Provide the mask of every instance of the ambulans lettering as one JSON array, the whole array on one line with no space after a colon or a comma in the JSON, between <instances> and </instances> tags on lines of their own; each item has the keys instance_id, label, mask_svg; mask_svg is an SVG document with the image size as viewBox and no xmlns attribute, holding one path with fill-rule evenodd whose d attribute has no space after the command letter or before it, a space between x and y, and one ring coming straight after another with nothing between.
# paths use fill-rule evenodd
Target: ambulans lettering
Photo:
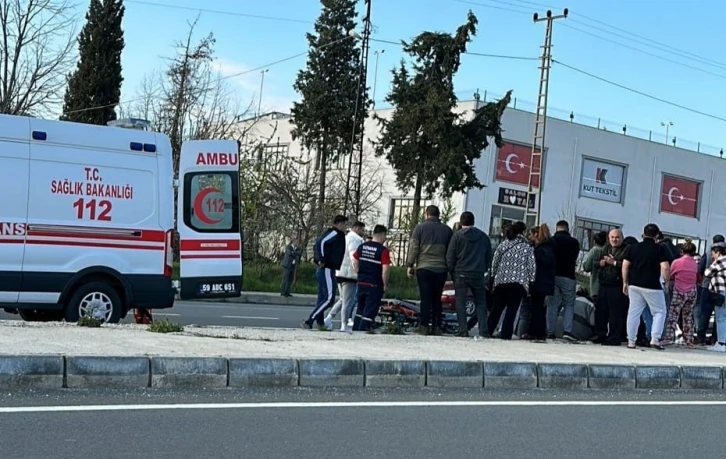
<instances>
[{"instance_id":1,"label":"ambulans lettering","mask_svg":"<svg viewBox=\"0 0 726 459\"><path fill-rule=\"evenodd\" d=\"M0 222L0 236L25 236L27 229L27 225L24 223L16 223Z\"/></svg>"},{"instance_id":2,"label":"ambulans lettering","mask_svg":"<svg viewBox=\"0 0 726 459\"><path fill-rule=\"evenodd\" d=\"M238 157L236 153L203 153L201 152L197 154L196 165L225 165L234 166L238 164Z\"/></svg>"},{"instance_id":3,"label":"ambulans lettering","mask_svg":"<svg viewBox=\"0 0 726 459\"><path fill-rule=\"evenodd\" d=\"M81 196L71 203L76 213L76 218L101 221L112 221L111 213L113 204L110 199L127 200L132 200L134 196L134 188L129 184L115 184L103 183L103 177L99 168L89 167L83 167L84 181L74 181L67 179L51 181L51 193L58 195Z\"/></svg>"}]
</instances>

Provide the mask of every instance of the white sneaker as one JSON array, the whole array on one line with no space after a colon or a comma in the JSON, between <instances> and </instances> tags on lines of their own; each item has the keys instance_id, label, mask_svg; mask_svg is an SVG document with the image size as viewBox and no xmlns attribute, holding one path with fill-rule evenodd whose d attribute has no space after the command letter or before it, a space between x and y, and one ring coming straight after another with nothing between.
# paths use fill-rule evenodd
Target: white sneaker
<instances>
[{"instance_id":1,"label":"white sneaker","mask_svg":"<svg viewBox=\"0 0 726 459\"><path fill-rule=\"evenodd\" d=\"M347 326L352 328L354 324L354 323L353 319L348 319L347 324Z\"/></svg>"},{"instance_id":2,"label":"white sneaker","mask_svg":"<svg viewBox=\"0 0 726 459\"><path fill-rule=\"evenodd\" d=\"M333 319L329 317L327 317L324 319L324 323L327 328L331 330L333 329Z\"/></svg>"},{"instance_id":3,"label":"white sneaker","mask_svg":"<svg viewBox=\"0 0 726 459\"><path fill-rule=\"evenodd\" d=\"M341 333L342 332L348 333L351 332L351 328L346 324L343 324L340 329Z\"/></svg>"},{"instance_id":4,"label":"white sneaker","mask_svg":"<svg viewBox=\"0 0 726 459\"><path fill-rule=\"evenodd\" d=\"M707 350L715 352L726 352L726 345L721 344L717 344L707 348Z\"/></svg>"}]
</instances>

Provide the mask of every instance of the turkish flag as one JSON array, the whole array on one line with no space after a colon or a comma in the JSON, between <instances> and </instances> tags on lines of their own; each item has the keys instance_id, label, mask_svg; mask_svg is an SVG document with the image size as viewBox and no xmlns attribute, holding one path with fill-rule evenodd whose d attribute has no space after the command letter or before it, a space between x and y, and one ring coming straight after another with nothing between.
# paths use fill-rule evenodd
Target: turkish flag
<instances>
[{"instance_id":1,"label":"turkish flag","mask_svg":"<svg viewBox=\"0 0 726 459\"><path fill-rule=\"evenodd\" d=\"M530 169L533 165L533 170L536 172L540 171L540 164L532 165L532 146L528 146L506 143L497 151L497 160L496 173L495 177L497 181L512 183L524 186L529 186L529 179ZM533 187L538 188L540 183L540 176L536 174L533 178Z\"/></svg>"},{"instance_id":2,"label":"turkish flag","mask_svg":"<svg viewBox=\"0 0 726 459\"><path fill-rule=\"evenodd\" d=\"M697 218L700 182L693 180L666 175L664 175L661 188L660 211L695 218Z\"/></svg>"}]
</instances>

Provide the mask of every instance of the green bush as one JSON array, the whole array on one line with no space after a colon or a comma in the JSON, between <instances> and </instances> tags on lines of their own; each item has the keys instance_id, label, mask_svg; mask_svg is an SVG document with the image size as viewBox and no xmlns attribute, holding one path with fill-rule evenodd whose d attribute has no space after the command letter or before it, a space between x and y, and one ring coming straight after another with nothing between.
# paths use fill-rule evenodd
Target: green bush
<instances>
[{"instance_id":1,"label":"green bush","mask_svg":"<svg viewBox=\"0 0 726 459\"><path fill-rule=\"evenodd\" d=\"M282 266L271 265L248 265L244 266L243 291L273 292L279 293L282 276ZM407 279L405 267L392 267L389 282L389 289L384 296L390 298L418 300L419 296L418 289L415 279ZM316 267L309 263L304 263L299 266L292 292L302 294L317 294L317 284L315 278Z\"/></svg>"},{"instance_id":2,"label":"green bush","mask_svg":"<svg viewBox=\"0 0 726 459\"><path fill-rule=\"evenodd\" d=\"M180 324L172 322L167 319L159 321L155 321L148 325L147 330L154 333L179 333L184 331L184 327Z\"/></svg>"},{"instance_id":3,"label":"green bush","mask_svg":"<svg viewBox=\"0 0 726 459\"><path fill-rule=\"evenodd\" d=\"M282 267L278 264L245 264L243 270L243 292L262 292L279 293L282 279ZM419 294L416 279L407 279L405 267L392 267L389 283L389 289L384 296L388 298L419 300ZM302 263L298 269L296 279L291 294L317 294L317 284L315 278L316 266L310 263ZM175 263L173 278L179 279L179 266Z\"/></svg>"}]
</instances>

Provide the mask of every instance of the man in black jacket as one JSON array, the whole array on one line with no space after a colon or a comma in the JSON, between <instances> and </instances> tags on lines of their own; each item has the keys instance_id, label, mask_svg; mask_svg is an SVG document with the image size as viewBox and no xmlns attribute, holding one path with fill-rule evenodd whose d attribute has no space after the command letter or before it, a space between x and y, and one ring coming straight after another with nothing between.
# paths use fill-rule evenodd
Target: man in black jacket
<instances>
[{"instance_id":1,"label":"man in black jacket","mask_svg":"<svg viewBox=\"0 0 726 459\"><path fill-rule=\"evenodd\" d=\"M569 341L576 342L577 338L573 335L574 317L574 311L577 285L575 275L575 270L580 252L580 244L578 240L570 235L568 221L561 220L556 223L556 231L553 237L556 244L555 292L548 306L548 338L554 339L560 306L564 308L563 319L564 332L563 337Z\"/></svg>"},{"instance_id":2,"label":"man in black jacket","mask_svg":"<svg viewBox=\"0 0 726 459\"><path fill-rule=\"evenodd\" d=\"M318 329L325 330L324 317L325 310L334 304L337 285L335 274L336 270L340 269L345 253L346 246L344 229L348 220L346 216L338 215L333 219L333 226L322 233L315 242L314 249L314 261L318 267L316 274L316 278L318 285L318 297L316 305L308 319L302 322L301 327L307 329L312 329L313 321L317 323Z\"/></svg>"},{"instance_id":3,"label":"man in black jacket","mask_svg":"<svg viewBox=\"0 0 726 459\"><path fill-rule=\"evenodd\" d=\"M623 232L619 229L612 229L608 235L608 243L603 250L602 258L596 262L601 266L598 275L599 284L598 297L596 308L607 311L607 324L597 323L596 328L598 335L597 341L604 345L620 346L625 336L624 326L628 305L628 299L623 292L622 265L626 249L623 245ZM602 320L604 313L598 317Z\"/></svg>"},{"instance_id":4,"label":"man in black jacket","mask_svg":"<svg viewBox=\"0 0 726 459\"><path fill-rule=\"evenodd\" d=\"M466 211L461 214L460 219L461 229L454 233L448 247L446 259L448 269L454 281L456 300L456 309L459 326L459 331L456 336L463 337L468 337L468 331L466 309L466 300L470 290L476 307L479 328L479 336L485 336L487 332L486 328L483 324L487 324L487 315L485 293L485 275L490 270L493 254L490 239L484 232L474 227L475 219L473 213Z\"/></svg>"}]
</instances>

